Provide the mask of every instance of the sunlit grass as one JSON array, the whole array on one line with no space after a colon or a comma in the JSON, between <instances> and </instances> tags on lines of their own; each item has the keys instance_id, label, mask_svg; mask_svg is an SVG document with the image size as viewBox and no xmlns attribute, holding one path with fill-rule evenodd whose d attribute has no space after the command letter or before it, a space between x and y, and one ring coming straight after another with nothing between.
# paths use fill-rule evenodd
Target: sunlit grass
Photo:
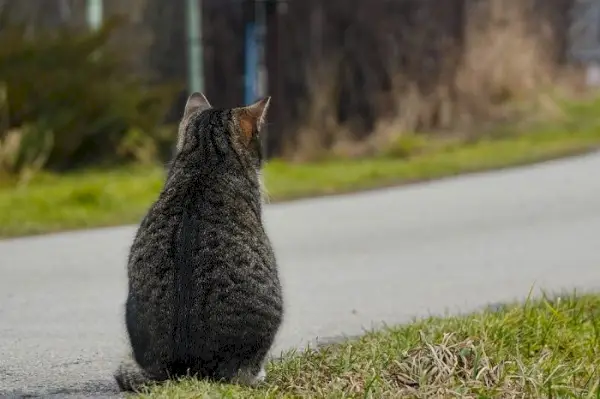
<instances>
[{"instance_id":1,"label":"sunlit grass","mask_svg":"<svg viewBox=\"0 0 600 399\"><path fill-rule=\"evenodd\" d=\"M565 104L566 116L557 121L503 129L502 134L472 142L455 141L441 145L434 139L427 139L415 155L402 157L383 156L365 159L334 159L318 163L294 164L276 160L269 162L264 173L271 202L275 201L359 190L443 177L468 172L485 170L530 163L583 152L597 148L600 144L600 100L583 104ZM6 237L82 228L137 223L160 190L164 174L163 167L156 166L143 168L132 167L114 170L95 170L63 175L39 175L24 186L6 185L0 187L0 237Z\"/></svg>"},{"instance_id":2,"label":"sunlit grass","mask_svg":"<svg viewBox=\"0 0 600 399\"><path fill-rule=\"evenodd\" d=\"M255 389L190 379L167 383L144 393L140 398L156 399L161 398L344 398L553 398L600 398L600 295L568 296L539 300L462 317L433 318L407 325L370 333L359 339L304 352L285 354L281 360L272 361L267 368L267 382Z\"/></svg>"}]
</instances>

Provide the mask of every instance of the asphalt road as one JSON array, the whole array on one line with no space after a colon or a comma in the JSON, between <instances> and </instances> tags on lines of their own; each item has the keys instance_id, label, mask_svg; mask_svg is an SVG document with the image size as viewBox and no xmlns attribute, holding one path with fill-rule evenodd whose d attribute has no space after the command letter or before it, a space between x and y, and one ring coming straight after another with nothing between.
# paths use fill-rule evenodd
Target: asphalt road
<instances>
[{"instance_id":1,"label":"asphalt road","mask_svg":"<svg viewBox=\"0 0 600 399\"><path fill-rule=\"evenodd\" d=\"M525 298L534 283L536 290L600 290L600 154L596 154L519 169L473 175L406 187L266 206L266 221L279 259L287 303L287 318L273 353L320 339L358 334L381 323L405 323L414 316L471 311L487 304ZM18 395L107 397L116 393L111 374L125 348L122 309L125 293L125 259L135 228L127 227L0 241L0 396Z\"/></svg>"}]
</instances>

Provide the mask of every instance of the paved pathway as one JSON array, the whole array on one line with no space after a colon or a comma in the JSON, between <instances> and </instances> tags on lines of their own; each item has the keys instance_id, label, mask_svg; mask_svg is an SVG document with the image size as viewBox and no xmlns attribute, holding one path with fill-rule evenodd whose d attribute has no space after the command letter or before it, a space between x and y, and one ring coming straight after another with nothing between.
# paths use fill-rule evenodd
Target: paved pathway
<instances>
[{"instance_id":1,"label":"paved pathway","mask_svg":"<svg viewBox=\"0 0 600 399\"><path fill-rule=\"evenodd\" d=\"M488 303L524 298L532 285L550 290L571 289L600 290L600 153L587 156L494 173L471 175L437 182L345 196L309 200L266 206L266 220L279 258L289 311L275 350L303 345L316 337L329 338L343 334L354 335L381 322L402 323L414 316L473 310ZM125 259L135 228L125 227L0 241L0 396L13 394L103 397L115 394L111 375L125 346L122 313L125 292Z\"/></svg>"}]
</instances>

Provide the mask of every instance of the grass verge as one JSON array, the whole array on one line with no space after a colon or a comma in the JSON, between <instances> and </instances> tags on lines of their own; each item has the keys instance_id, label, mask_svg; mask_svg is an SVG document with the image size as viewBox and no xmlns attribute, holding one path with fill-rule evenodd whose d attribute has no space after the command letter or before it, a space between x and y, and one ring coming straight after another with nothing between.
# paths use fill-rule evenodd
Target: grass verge
<instances>
[{"instance_id":1,"label":"grass verge","mask_svg":"<svg viewBox=\"0 0 600 399\"><path fill-rule=\"evenodd\" d=\"M382 398L600 398L600 295L567 296L531 301L467 316L448 318L432 318L405 326L367 334L360 339L300 353L289 353L267 366L267 381L257 388L212 383L191 379L167 383L136 396L149 399L194 398L336 398L348 397Z\"/></svg>"},{"instance_id":2,"label":"grass verge","mask_svg":"<svg viewBox=\"0 0 600 399\"><path fill-rule=\"evenodd\" d=\"M271 161L265 168L266 183L272 202L311 196L347 192L437 178L468 172L479 171L524 164L585 152L600 146L600 100L583 104L565 105L565 117L551 123L540 123L526 127L504 128L501 134L471 142L453 142L442 145L435 140L425 141L414 155L406 157L383 156L366 159L337 159L311 164L292 164L279 161ZM25 186L5 185L0 188L0 238L75 229L137 223L160 190L163 178L163 169L159 167L148 168L132 168L104 171L90 171L61 175L39 175Z\"/></svg>"}]
</instances>

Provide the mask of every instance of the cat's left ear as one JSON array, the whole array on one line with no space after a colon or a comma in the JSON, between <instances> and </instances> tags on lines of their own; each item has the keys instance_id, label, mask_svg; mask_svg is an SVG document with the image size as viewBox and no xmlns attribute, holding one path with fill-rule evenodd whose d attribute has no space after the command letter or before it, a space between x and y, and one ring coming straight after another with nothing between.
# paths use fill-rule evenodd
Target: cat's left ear
<instances>
[{"instance_id":1,"label":"cat's left ear","mask_svg":"<svg viewBox=\"0 0 600 399\"><path fill-rule=\"evenodd\" d=\"M185 105L183 115L181 120L179 124L178 135L176 147L177 151L181 151L185 137L185 131L189 122L189 116L195 112L200 112L212 108L211 104L203 94L199 92L193 92L188 98Z\"/></svg>"},{"instance_id":2,"label":"cat's left ear","mask_svg":"<svg viewBox=\"0 0 600 399\"><path fill-rule=\"evenodd\" d=\"M240 132L247 143L252 139L253 135L258 134L265 122L268 109L272 97L268 96L261 99L250 105L244 107L236 108L237 119L240 131Z\"/></svg>"}]
</instances>

